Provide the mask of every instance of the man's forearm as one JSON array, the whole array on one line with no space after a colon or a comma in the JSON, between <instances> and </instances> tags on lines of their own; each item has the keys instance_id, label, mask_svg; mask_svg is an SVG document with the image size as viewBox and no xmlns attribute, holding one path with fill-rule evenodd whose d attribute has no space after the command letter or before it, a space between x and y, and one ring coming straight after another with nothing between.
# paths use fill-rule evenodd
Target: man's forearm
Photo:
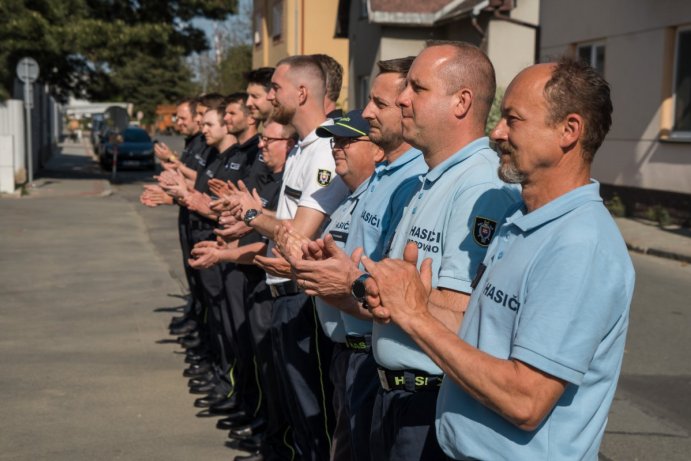
<instances>
[{"instance_id":1,"label":"man's forearm","mask_svg":"<svg viewBox=\"0 0 691 461\"><path fill-rule=\"evenodd\" d=\"M444 372L451 379L468 394L518 427L524 430L534 430L553 407L563 392L566 383L541 372L519 361L498 359L469 345L428 312L412 319L401 326L422 349Z\"/></svg>"},{"instance_id":2,"label":"man's forearm","mask_svg":"<svg viewBox=\"0 0 691 461\"><path fill-rule=\"evenodd\" d=\"M179 163L178 166L178 170L182 173L186 180L191 181L193 185L196 180L197 175L197 171L181 163Z\"/></svg>"},{"instance_id":3,"label":"man's forearm","mask_svg":"<svg viewBox=\"0 0 691 461\"><path fill-rule=\"evenodd\" d=\"M275 218L275 215L271 215L263 212L260 214L250 222L250 227L251 227L262 235L272 240L274 240L275 227L279 224L279 220Z\"/></svg>"},{"instance_id":4,"label":"man's forearm","mask_svg":"<svg viewBox=\"0 0 691 461\"><path fill-rule=\"evenodd\" d=\"M262 242L257 242L224 250L220 250L220 262L227 262L250 265L252 264L255 256L264 254L266 250L266 244Z\"/></svg>"},{"instance_id":5,"label":"man's forearm","mask_svg":"<svg viewBox=\"0 0 691 461\"><path fill-rule=\"evenodd\" d=\"M466 311L469 299L469 295L465 293L446 289L431 289L428 306L430 313L438 320L452 331L457 332L460 328L465 311Z\"/></svg>"}]
</instances>

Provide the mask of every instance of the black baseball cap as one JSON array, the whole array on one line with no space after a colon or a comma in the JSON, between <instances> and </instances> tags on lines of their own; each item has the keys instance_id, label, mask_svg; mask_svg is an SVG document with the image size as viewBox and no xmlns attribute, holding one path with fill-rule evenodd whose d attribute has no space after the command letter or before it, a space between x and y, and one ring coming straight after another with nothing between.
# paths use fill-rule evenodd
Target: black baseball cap
<instances>
[{"instance_id":1,"label":"black baseball cap","mask_svg":"<svg viewBox=\"0 0 691 461\"><path fill-rule=\"evenodd\" d=\"M342 117L335 119L333 124L321 126L317 128L316 133L319 137L326 138L334 137L355 138L363 136L367 136L370 128L369 122L362 117L362 110L356 109L349 112Z\"/></svg>"}]
</instances>

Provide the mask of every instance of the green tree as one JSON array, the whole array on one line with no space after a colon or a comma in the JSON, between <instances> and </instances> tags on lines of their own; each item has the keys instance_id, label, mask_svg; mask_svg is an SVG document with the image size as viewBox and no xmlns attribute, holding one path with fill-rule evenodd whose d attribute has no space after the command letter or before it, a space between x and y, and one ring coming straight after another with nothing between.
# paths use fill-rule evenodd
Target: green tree
<instances>
[{"instance_id":1,"label":"green tree","mask_svg":"<svg viewBox=\"0 0 691 461\"><path fill-rule=\"evenodd\" d=\"M184 63L184 57L208 49L208 44L204 32L190 25L190 20L198 16L220 21L237 10L237 0L0 0L0 58L0 99L5 99L11 94L16 64L23 56L30 56L37 60L41 68L41 81L49 85L53 94L63 102L70 94L95 100L124 100L132 102L149 112L157 102L169 102L190 93L190 71Z\"/></svg>"},{"instance_id":2,"label":"green tree","mask_svg":"<svg viewBox=\"0 0 691 461\"><path fill-rule=\"evenodd\" d=\"M240 91L245 91L246 85L243 74L251 69L252 61L252 49L251 45L242 44L227 49L218 69L218 73L215 84L212 86L213 90L225 94Z\"/></svg>"}]
</instances>

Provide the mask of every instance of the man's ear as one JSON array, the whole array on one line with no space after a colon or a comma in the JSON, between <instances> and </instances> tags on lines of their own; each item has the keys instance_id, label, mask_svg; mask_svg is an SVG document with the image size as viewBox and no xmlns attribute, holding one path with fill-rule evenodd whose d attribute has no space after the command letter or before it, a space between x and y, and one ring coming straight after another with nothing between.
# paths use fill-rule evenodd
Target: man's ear
<instances>
[{"instance_id":1,"label":"man's ear","mask_svg":"<svg viewBox=\"0 0 691 461\"><path fill-rule=\"evenodd\" d=\"M303 105L307 100L308 94L308 90L305 85L304 87L302 85L298 87L298 103L299 105Z\"/></svg>"},{"instance_id":2,"label":"man's ear","mask_svg":"<svg viewBox=\"0 0 691 461\"><path fill-rule=\"evenodd\" d=\"M474 95L472 91L468 88L461 88L454 94L453 105L453 111L456 118L464 118L468 113L472 105Z\"/></svg>"},{"instance_id":3,"label":"man's ear","mask_svg":"<svg viewBox=\"0 0 691 461\"><path fill-rule=\"evenodd\" d=\"M584 119L578 114L572 113L567 115L561 123L561 134L560 145L564 151L568 150L571 147L576 144L583 134L584 128Z\"/></svg>"}]
</instances>

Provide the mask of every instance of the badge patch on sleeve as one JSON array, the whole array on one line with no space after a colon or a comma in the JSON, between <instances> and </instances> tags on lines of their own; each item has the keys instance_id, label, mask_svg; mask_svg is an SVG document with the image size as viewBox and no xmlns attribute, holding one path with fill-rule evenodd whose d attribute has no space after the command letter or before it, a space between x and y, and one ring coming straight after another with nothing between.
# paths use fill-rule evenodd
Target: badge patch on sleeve
<instances>
[{"instance_id":1,"label":"badge patch on sleeve","mask_svg":"<svg viewBox=\"0 0 691 461\"><path fill-rule=\"evenodd\" d=\"M473 235L474 239L479 246L487 247L491 241L497 227L497 222L489 219L477 216L474 220L474 228Z\"/></svg>"},{"instance_id":2,"label":"badge patch on sleeve","mask_svg":"<svg viewBox=\"0 0 691 461\"><path fill-rule=\"evenodd\" d=\"M317 177L317 181L320 186L326 186L330 183L331 177L331 171L324 169L319 169L318 172Z\"/></svg>"}]
</instances>

